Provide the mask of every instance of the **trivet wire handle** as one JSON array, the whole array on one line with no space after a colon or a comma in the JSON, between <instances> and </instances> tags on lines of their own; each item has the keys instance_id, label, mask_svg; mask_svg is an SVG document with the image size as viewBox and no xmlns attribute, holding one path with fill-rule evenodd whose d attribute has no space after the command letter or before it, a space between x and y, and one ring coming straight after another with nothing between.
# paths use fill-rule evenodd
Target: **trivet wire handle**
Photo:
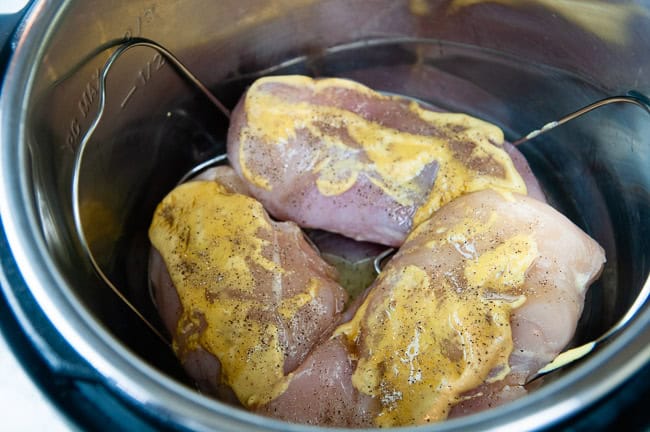
<instances>
[{"instance_id":1,"label":"trivet wire handle","mask_svg":"<svg viewBox=\"0 0 650 432\"><path fill-rule=\"evenodd\" d=\"M128 308L134 312L143 323L159 338L168 346L171 342L128 300L103 271L97 262L88 244L82 224L79 197L80 168L86 148L98 125L104 113L106 102L106 80L109 72L119 57L132 48L142 46L154 49L173 65L175 70L185 79L191 83L214 105L229 119L231 113L186 66L181 62L168 50L156 42L142 38L133 38L120 44L107 60L101 71L99 79L99 97L97 114L81 141L76 151L72 181L72 209L75 227L82 247L86 253L94 269L99 276Z\"/></svg>"}]
</instances>

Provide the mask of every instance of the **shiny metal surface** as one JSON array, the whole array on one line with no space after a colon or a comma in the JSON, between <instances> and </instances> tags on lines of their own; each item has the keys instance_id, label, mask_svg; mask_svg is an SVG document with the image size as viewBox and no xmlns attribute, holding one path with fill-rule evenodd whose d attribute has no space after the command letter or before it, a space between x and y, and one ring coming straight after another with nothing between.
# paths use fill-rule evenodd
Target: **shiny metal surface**
<instances>
[{"instance_id":1,"label":"shiny metal surface","mask_svg":"<svg viewBox=\"0 0 650 432\"><path fill-rule=\"evenodd\" d=\"M638 296L627 311L619 321L605 333L594 340L562 352L551 362L542 368L535 374L527 379L526 384L527 384L559 369L583 359L601 345L607 342L608 339L624 329L632 320L636 318L637 313L645 307L650 293L650 284L646 283L642 288Z\"/></svg>"},{"instance_id":2,"label":"shiny metal surface","mask_svg":"<svg viewBox=\"0 0 650 432\"><path fill-rule=\"evenodd\" d=\"M560 119L549 122L544 125L539 129L530 132L523 137L512 142L512 144L516 146L520 145L554 129L557 127L576 119L594 110L611 104L620 103L629 103L637 106L644 110L650 115L650 105L645 100L632 96L612 96L593 103L574 112L564 116Z\"/></svg>"},{"instance_id":3,"label":"shiny metal surface","mask_svg":"<svg viewBox=\"0 0 650 432\"><path fill-rule=\"evenodd\" d=\"M512 139L539 126L540 120L556 118L600 98L633 90L650 95L650 13L645 2L594 2L586 15L583 2L449 1L240 0L129 1L57 0L35 3L22 27L0 99L0 212L12 253L35 298L59 331L94 366L114 393L140 404L145 412L191 429L301 430L305 428L251 415L197 394L183 377L172 354L129 313L96 276L75 235L70 190L74 154L97 109L99 69L111 53L102 48L126 37L147 37L167 47L230 108L253 77L266 72L332 75L357 79L380 90L412 96L499 123ZM157 319L146 290L146 231L153 206L192 165L223 152L226 123L153 52L142 47L125 54L107 81L109 92L104 120L95 132L88 167L80 172L80 199L83 217L96 222L87 234L100 265L150 321ZM609 107L575 121L575 127L558 129L521 146L553 204L597 239L607 251L608 263L600 282L591 288L575 342L591 340L619 320L648 279L650 267L650 124L637 107ZM581 365L563 372L527 397L497 409L432 426L430 430L527 429L548 426L576 414L624 381L650 360L650 309L645 307L632 323Z\"/></svg>"},{"instance_id":4,"label":"shiny metal surface","mask_svg":"<svg viewBox=\"0 0 650 432\"><path fill-rule=\"evenodd\" d=\"M230 119L230 113L216 97L169 51L155 42L141 38L131 38L129 41L117 44L117 47L100 70L97 89L98 106L97 111L88 129L79 140L79 145L75 150L75 156L72 174L72 212L78 240L95 271L102 280L131 311L164 343L171 346L170 342L129 300L105 273L102 267L95 258L94 243L89 243L86 234L86 228L93 227L96 222L92 217L94 213L82 215L82 202L79 197L80 183L80 173L86 165L85 153L94 133L101 121L105 110L107 94L106 83L107 77L115 63L120 57L129 50L136 47L147 47L152 49L162 56L160 61L169 62L180 76L191 84L211 102L226 118ZM202 161L197 165L190 170L190 174L203 166L206 161Z\"/></svg>"}]
</instances>

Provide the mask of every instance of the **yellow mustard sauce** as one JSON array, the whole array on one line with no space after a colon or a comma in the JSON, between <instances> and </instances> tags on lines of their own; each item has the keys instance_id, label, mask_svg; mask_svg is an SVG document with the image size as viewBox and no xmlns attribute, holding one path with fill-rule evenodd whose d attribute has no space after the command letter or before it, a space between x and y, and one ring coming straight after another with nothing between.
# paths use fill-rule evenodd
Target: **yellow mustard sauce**
<instances>
[{"instance_id":1,"label":"yellow mustard sauce","mask_svg":"<svg viewBox=\"0 0 650 432\"><path fill-rule=\"evenodd\" d=\"M497 215L493 212L484 220L466 218L449 228L431 226L428 222L421 225L409 237L403 248L413 251L419 246L409 246L409 241L425 231L432 240L418 244L434 257L458 254L456 268L426 271L421 267L409 264L389 264L379 277L375 286L350 322L340 326L334 336L343 335L352 346L360 346L357 367L353 376L353 385L361 392L377 398L381 403L381 411L375 419L376 426L387 427L432 422L445 419L453 406L463 400L463 394L486 382L502 380L510 371L508 360L513 348L510 320L511 311L525 303L525 297L520 291L526 272L538 255L536 241L528 234L519 234L500 240L481 250L471 245L482 244L492 235ZM431 268L435 268L436 257L432 258Z\"/></svg>"},{"instance_id":2,"label":"yellow mustard sauce","mask_svg":"<svg viewBox=\"0 0 650 432\"><path fill-rule=\"evenodd\" d=\"M254 318L269 313L289 319L302 307L314 299L318 291L318 281L314 278L298 295L288 298L281 297L281 276L287 272L269 249L273 249L273 229L261 204L246 196L230 193L218 183L195 181L178 186L157 206L149 232L150 241L162 256L179 296L183 310L174 338L174 348L181 361L186 353L201 347L217 357L222 365L222 383L231 387L244 407L254 407L269 402L286 390L290 377L283 374L284 353L280 344L278 327L274 322ZM271 289L264 288L265 296L258 293L264 283L273 285ZM178 342L182 334L184 342L182 352Z\"/></svg>"},{"instance_id":3,"label":"yellow mustard sauce","mask_svg":"<svg viewBox=\"0 0 650 432\"><path fill-rule=\"evenodd\" d=\"M571 363L583 357L591 352L596 344L595 340L585 344L568 350L560 354L551 362L537 371L537 373L542 374L547 373Z\"/></svg>"},{"instance_id":4,"label":"yellow mustard sauce","mask_svg":"<svg viewBox=\"0 0 650 432\"><path fill-rule=\"evenodd\" d=\"M317 174L316 185L320 193L326 196L338 195L350 190L361 174L404 207L421 204L414 218L415 225L423 221L444 204L465 193L490 188L499 188L523 194L527 193L525 184L502 146L503 133L497 126L463 114L443 113L428 111L412 100L409 105L409 111L440 132L439 136L421 135L397 130L367 119L351 111L331 106L306 102L288 101L276 92L264 88L265 84L274 83L307 89L315 95L325 91L344 89L378 100L397 102L398 98L381 94L353 81L334 78L315 80L305 76L281 76L258 79L249 89L245 98L246 123L240 131L239 162L245 177L258 187L271 191L273 174L255 165L255 155L264 153L286 155L292 152L297 131L306 131L320 144L307 156L312 159L303 163ZM440 164L433 190L415 181L425 168L435 162ZM472 148L469 154L461 156L454 144ZM352 145L339 133L331 134L331 130L342 130L353 141ZM486 165L492 168L492 172L480 172Z\"/></svg>"}]
</instances>

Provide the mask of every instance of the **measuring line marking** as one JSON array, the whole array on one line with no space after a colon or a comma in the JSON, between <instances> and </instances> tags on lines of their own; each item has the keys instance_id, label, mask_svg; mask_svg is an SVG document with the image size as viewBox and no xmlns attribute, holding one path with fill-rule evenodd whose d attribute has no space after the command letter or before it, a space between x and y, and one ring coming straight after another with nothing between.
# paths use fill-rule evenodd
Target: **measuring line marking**
<instances>
[{"instance_id":1,"label":"measuring line marking","mask_svg":"<svg viewBox=\"0 0 650 432\"><path fill-rule=\"evenodd\" d=\"M138 86L134 85L127 94L123 100L120 106L121 109L123 109L126 105L132 96L136 91Z\"/></svg>"}]
</instances>

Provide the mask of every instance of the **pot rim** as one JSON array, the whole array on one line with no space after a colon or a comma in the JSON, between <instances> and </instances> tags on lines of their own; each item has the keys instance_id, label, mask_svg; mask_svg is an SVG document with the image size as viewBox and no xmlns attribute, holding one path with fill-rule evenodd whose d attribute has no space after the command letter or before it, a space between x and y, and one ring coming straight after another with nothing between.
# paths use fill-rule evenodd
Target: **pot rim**
<instances>
[{"instance_id":1,"label":"pot rim","mask_svg":"<svg viewBox=\"0 0 650 432\"><path fill-rule=\"evenodd\" d=\"M37 2L31 6L22 23L15 44L15 50L10 59L0 99L0 215L12 255L27 287L54 327L75 350L97 371L104 384L128 398L155 416L193 429L208 430L217 425L226 430L239 430L244 426L252 429L299 430L335 430L302 425L295 425L255 415L226 405L203 396L157 371L137 357L110 335L67 288L65 278L49 255L45 240L41 235L40 222L30 180L30 164L27 141L28 101L34 87L35 73L53 33L71 7L72 1L57 0L49 2ZM590 405L623 383L650 360L650 308L646 308L630 326L592 357L557 380L521 399L485 412L432 425L435 430L529 430L552 426ZM18 314L22 326L29 326L29 317ZM10 287L2 286L6 295L13 298Z\"/></svg>"}]
</instances>

